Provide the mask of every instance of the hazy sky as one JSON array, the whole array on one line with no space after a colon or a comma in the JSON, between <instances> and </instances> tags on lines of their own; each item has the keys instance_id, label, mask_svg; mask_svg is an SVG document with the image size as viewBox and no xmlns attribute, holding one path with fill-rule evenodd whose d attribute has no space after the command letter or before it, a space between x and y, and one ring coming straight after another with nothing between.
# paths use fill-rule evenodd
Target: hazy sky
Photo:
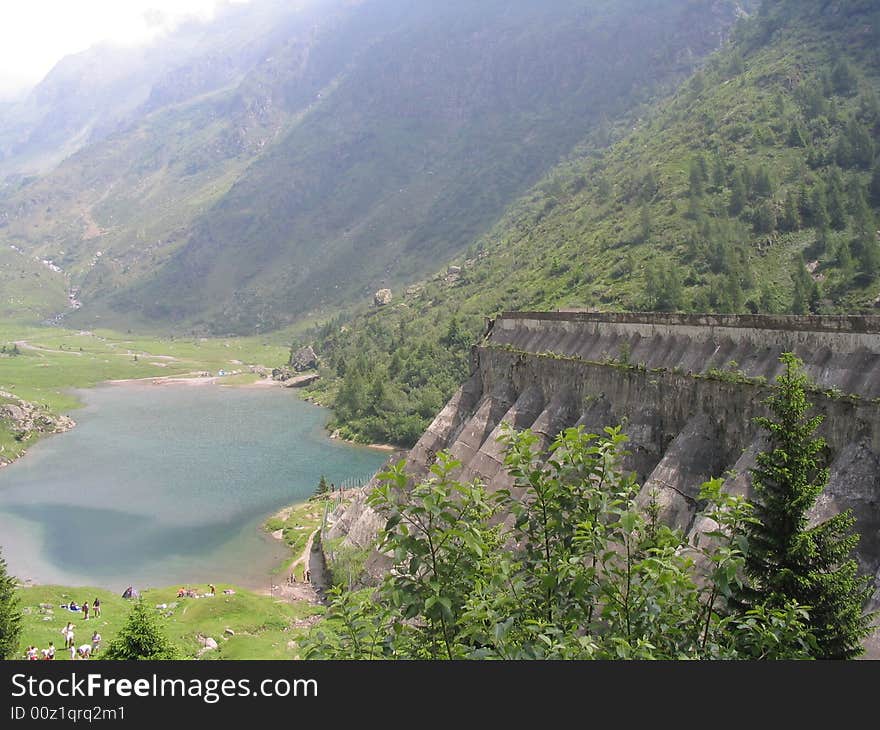
<instances>
[{"instance_id":1,"label":"hazy sky","mask_svg":"<svg viewBox=\"0 0 880 730\"><path fill-rule=\"evenodd\" d=\"M79 52L101 41L112 41L121 44L141 43L178 23L187 16L210 17L216 6L228 2L246 2L250 0L0 0L0 99L38 83L57 61L67 54Z\"/></svg>"}]
</instances>

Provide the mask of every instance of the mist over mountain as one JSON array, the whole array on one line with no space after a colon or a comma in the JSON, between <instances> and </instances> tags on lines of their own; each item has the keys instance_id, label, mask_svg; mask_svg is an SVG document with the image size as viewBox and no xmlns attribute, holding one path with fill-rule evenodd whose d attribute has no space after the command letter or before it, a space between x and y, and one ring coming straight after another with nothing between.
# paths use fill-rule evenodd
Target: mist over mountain
<instances>
[{"instance_id":1,"label":"mist over mountain","mask_svg":"<svg viewBox=\"0 0 880 730\"><path fill-rule=\"evenodd\" d=\"M719 44L749 4L729 1L561 0L550 3L531 0L429 3L399 0L323 1L296 7L278 1L232 6L211 25L189 25L140 50L97 48L62 61L24 102L0 112L0 169L7 174L0 202L0 236L28 256L51 261L83 307L66 315L73 323L186 327L211 332L262 331L368 299L378 286L402 286L463 251L497 222L505 209L591 134L627 116L683 79ZM41 315L58 315L47 305Z\"/></svg>"}]
</instances>

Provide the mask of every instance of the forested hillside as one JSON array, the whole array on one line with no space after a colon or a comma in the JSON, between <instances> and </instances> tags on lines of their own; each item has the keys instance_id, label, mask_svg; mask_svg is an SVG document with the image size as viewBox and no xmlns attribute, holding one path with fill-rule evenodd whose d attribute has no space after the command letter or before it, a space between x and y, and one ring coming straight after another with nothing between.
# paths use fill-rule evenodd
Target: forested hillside
<instances>
[{"instance_id":1,"label":"forested hillside","mask_svg":"<svg viewBox=\"0 0 880 730\"><path fill-rule=\"evenodd\" d=\"M377 288L418 279L461 252L496 223L506 208L566 156L593 129L605 126L679 82L721 41L747 2L731 0L555 0L456 0L440 3L399 0L314 0L299 15L277 0L253 0L276 11L279 26L244 48L235 34L219 49L209 48L157 78L137 76L138 99L111 114L110 134L86 122L96 110L73 105L73 120L58 142L71 143L72 130L87 129L86 143L47 176L8 180L0 204L0 238L33 256L50 260L67 274L83 306L68 316L77 326L133 326L219 333L265 331L368 300ZM54 84L49 99L64 99L57 115L73 103ZM33 144L55 138L37 133ZM14 147L15 154L29 154L30 147ZM68 76L88 86L73 70ZM52 79L67 78L58 68Z\"/></svg>"},{"instance_id":2,"label":"forested hillside","mask_svg":"<svg viewBox=\"0 0 880 730\"><path fill-rule=\"evenodd\" d=\"M468 350L487 318L503 310L573 308L789 313L852 313L872 311L880 292L877 218L880 207L880 102L880 7L869 0L842 2L793 0L766 2L761 11L739 25L731 42L668 98L635 119L596 132L522 199L450 269L406 290L392 305L367 312L348 323L333 322L312 333L329 377L315 391L316 399L335 403L338 427L352 437L410 444L468 371Z\"/></svg>"}]
</instances>

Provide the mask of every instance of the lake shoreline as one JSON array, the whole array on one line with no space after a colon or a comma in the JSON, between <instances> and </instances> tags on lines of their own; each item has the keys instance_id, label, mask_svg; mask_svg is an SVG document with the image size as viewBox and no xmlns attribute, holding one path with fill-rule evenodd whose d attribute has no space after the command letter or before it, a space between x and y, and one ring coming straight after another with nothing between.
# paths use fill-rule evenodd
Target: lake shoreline
<instances>
[{"instance_id":1,"label":"lake shoreline","mask_svg":"<svg viewBox=\"0 0 880 730\"><path fill-rule=\"evenodd\" d=\"M341 450L334 448L324 425L325 415L311 413L314 404L296 406L295 402L302 399L278 398L275 391L269 388L283 387L279 383L252 373L247 378L248 382L229 383L230 387L226 391L200 390L200 385L227 385L222 376L187 378L156 377L103 381L85 390L97 393L104 389L104 395L96 398L98 403L128 403L127 408L142 401L149 407L146 411L135 410L136 417L125 416L118 424L137 424L137 443L149 443L155 434L167 433L178 422L187 423L192 403L215 403L210 408L222 415L233 413L235 417L212 437L201 443L214 444L227 443L227 447L219 453L231 455L237 448L252 451L248 445L256 437L264 446L271 443L276 455L272 461L288 465L279 470L263 471L272 494L281 495L281 500L252 516L248 521L253 520L240 536L229 539L240 540L258 557L254 563L240 557L247 553L235 552L235 547L218 554L213 563L199 567L201 559L195 558L188 563L178 561L178 565L153 563L144 566L143 577L137 575L141 562L132 563L130 579L146 587L167 585L171 582L208 580L215 583L229 580L258 593L272 592L272 586L285 581L284 567L297 556L265 530L264 524L284 506L301 505L316 488L321 472L334 476L337 482L353 474L363 481L380 468L382 458L375 450L371 456L363 446L350 455L347 448ZM113 591L119 581L109 575L93 574L86 559L82 570L70 569L66 577L56 569L58 563L51 560L44 565L41 558L37 559L28 556L43 555L39 537L34 537L30 529L17 527L15 532L10 532L8 539L14 539L14 550L4 550L4 558L12 559L11 568L23 586L56 584L77 585L102 585ZM74 446L57 447L49 445L50 453L65 452L72 448L83 454L83 439L91 441L98 463L111 463L114 459L100 454L97 432L92 432L93 415L86 418L76 432L88 426ZM4 515L3 520L11 519L10 528L15 522L16 517L6 518L7 507L20 504L19 492L36 477L26 468L21 477L13 476L11 481L3 481L15 490L4 497L0 510ZM61 539L55 529L56 517L46 505L53 506L54 500L36 500L43 511L26 514L25 518L45 527L56 542ZM189 461L186 455L189 451L179 439L170 443L169 456ZM181 436L190 433L203 437L202 425L218 422L209 418L195 427L177 425L177 433ZM298 433L304 428L303 435L310 434L303 443L316 445L308 446L301 456L299 450L290 451L287 440L293 438L299 443ZM114 385L135 385L134 402L119 389L117 395L113 395ZM56 467L49 484L61 485L66 473L63 468ZM139 474L153 474L153 478L160 478L171 484L161 475L165 472L147 467ZM152 384L171 386L182 385L181 389L161 388L161 397L153 392ZM87 504L85 510L109 510L105 501L98 506ZM171 421L165 421L165 408L180 414ZM90 394L79 392L87 407L94 401ZM258 436L263 425L274 420L274 425L262 436ZM121 574L125 574L127 557L120 555ZM128 432L126 426L121 429L114 428L110 433L115 440L116 434ZM246 471L250 471L251 456L240 463ZM239 411L253 413L246 421L240 420ZM226 394L232 396L231 404L241 404L231 412ZM140 509L131 512L142 512L150 507L142 499ZM86 473L81 473L70 484L82 479L90 479ZM160 411L152 407L158 401L166 404ZM212 540L210 531L204 533L206 545ZM256 406L247 406L251 401L250 393L254 394ZM165 446L158 449L153 448L153 453L165 453ZM93 534L107 536L107 532L102 528ZM83 494L94 493L91 481L90 486ZM283 416L291 405L294 409L289 416ZM194 516L195 523L200 523L204 517ZM309 456L313 453L326 455L322 458ZM126 550L124 543L118 543L124 554ZM177 470L172 460L168 469ZM122 472L123 481L131 477ZM279 404L266 411L271 403ZM162 548L157 548L158 554L164 554ZM111 524L102 516L103 524ZM44 459L37 459L41 463L49 463ZM131 464L131 460L123 459L124 463ZM325 445L315 452L321 442ZM52 486L56 492L61 486ZM63 524L68 525L70 520L65 519ZM135 478L131 484L139 484ZM300 413L304 406L307 412Z\"/></svg>"}]
</instances>

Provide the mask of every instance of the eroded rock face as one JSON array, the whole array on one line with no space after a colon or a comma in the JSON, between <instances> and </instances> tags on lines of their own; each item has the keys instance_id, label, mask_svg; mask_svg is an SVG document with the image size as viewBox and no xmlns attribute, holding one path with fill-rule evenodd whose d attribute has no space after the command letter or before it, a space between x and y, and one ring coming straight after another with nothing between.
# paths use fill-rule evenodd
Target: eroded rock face
<instances>
[{"instance_id":1,"label":"eroded rock face","mask_svg":"<svg viewBox=\"0 0 880 730\"><path fill-rule=\"evenodd\" d=\"M374 305L379 306L384 306L391 303L393 297L392 293L390 289L385 288L377 291L374 295Z\"/></svg>"},{"instance_id":2,"label":"eroded rock face","mask_svg":"<svg viewBox=\"0 0 880 730\"><path fill-rule=\"evenodd\" d=\"M21 399L10 393L0 390L0 424L14 436L16 440L22 443L26 443L40 435L64 432L72 428L77 424L68 416L53 414L44 407ZM14 457L0 453L0 466L10 463Z\"/></svg>"}]
</instances>

